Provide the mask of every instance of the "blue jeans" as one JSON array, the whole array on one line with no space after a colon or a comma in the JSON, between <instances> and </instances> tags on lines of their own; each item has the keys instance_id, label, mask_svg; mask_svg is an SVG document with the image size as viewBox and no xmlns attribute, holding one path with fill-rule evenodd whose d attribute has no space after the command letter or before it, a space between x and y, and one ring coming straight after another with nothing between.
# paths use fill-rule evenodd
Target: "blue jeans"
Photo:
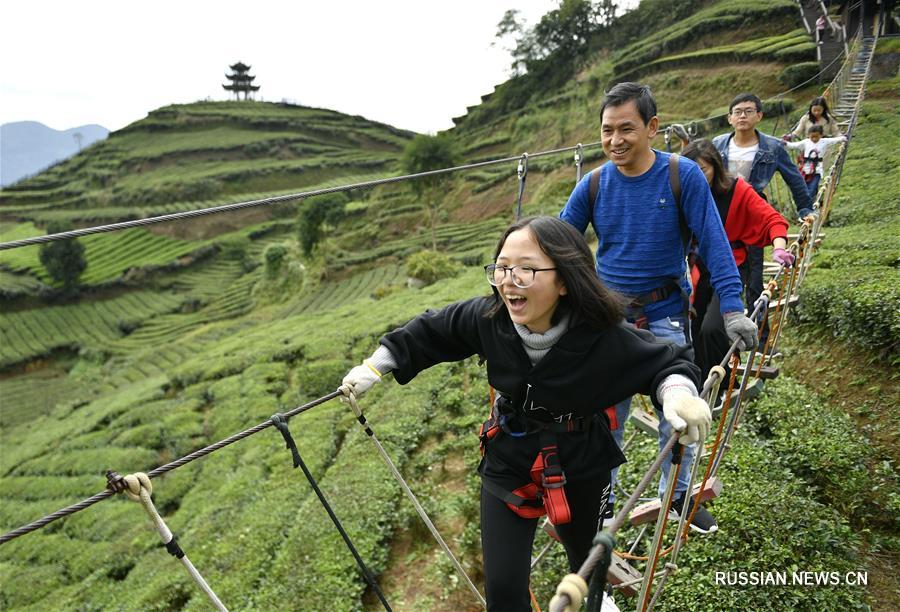
<instances>
[{"instance_id":1,"label":"blue jeans","mask_svg":"<svg viewBox=\"0 0 900 612\"><path fill-rule=\"evenodd\" d=\"M649 322L648 328L657 338L673 342L679 346L689 344L685 329L688 323L683 315L677 315ZM691 466L696 448L696 444L684 448L683 457L676 487L676 497L687 490ZM627 398L616 405L617 428L612 431L613 436L620 448L624 445L624 426L630 414L631 398ZM659 448L662 449L672 432L671 426L664 418L661 410L656 409L656 413L659 420ZM660 483L658 490L661 499L666 489L667 476L671 467L671 453L662 462ZM611 485L610 504L614 502L618 468L613 468L611 476Z\"/></svg>"},{"instance_id":2,"label":"blue jeans","mask_svg":"<svg viewBox=\"0 0 900 612\"><path fill-rule=\"evenodd\" d=\"M817 193L821 178L820 174L815 174L811 180L807 184L807 188L811 199L814 202Z\"/></svg>"}]
</instances>

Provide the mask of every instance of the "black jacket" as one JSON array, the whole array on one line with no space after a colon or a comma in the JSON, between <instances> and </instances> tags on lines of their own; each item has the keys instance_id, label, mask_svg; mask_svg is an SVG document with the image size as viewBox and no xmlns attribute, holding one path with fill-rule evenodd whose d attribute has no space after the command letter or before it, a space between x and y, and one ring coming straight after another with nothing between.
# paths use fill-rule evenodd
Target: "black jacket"
<instances>
[{"instance_id":1,"label":"black jacket","mask_svg":"<svg viewBox=\"0 0 900 612\"><path fill-rule=\"evenodd\" d=\"M570 481L592 478L624 462L624 457L612 437L605 417L596 418L608 407L636 393L650 395L656 404L656 388L669 374L682 374L697 383L700 371L692 362L690 348L657 339L649 332L635 329L622 323L603 332L576 321L541 360L533 367L504 307L492 319L484 316L494 303L494 297L482 297L454 303L438 311L428 311L382 338L381 343L390 350L399 366L392 373L399 384L406 384L419 372L441 362L457 361L478 354L486 358L489 384L500 394L508 398L516 414L547 422L570 415L590 418L593 424L588 431L557 434L561 463ZM537 435L518 437L500 434L488 446L481 471L484 475L509 488L515 488L529 482L529 471L540 448Z\"/></svg>"}]
</instances>

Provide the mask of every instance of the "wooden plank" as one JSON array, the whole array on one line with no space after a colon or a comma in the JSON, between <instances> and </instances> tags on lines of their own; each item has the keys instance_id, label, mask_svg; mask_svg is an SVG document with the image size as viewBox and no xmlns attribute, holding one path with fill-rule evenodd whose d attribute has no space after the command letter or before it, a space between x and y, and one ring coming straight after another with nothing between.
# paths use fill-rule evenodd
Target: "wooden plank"
<instances>
[{"instance_id":1,"label":"wooden plank","mask_svg":"<svg viewBox=\"0 0 900 612\"><path fill-rule=\"evenodd\" d=\"M607 581L612 585L616 585L642 579L642 574L635 569L624 559L613 553L607 576ZM641 582L638 582L615 591L629 597L636 596L639 592Z\"/></svg>"},{"instance_id":2,"label":"wooden plank","mask_svg":"<svg viewBox=\"0 0 900 612\"><path fill-rule=\"evenodd\" d=\"M745 390L745 401L749 401L755 399L762 392L764 384L761 378L759 379L754 378L749 381ZM736 387L732 392L729 406L729 410L733 409L740 395L740 390ZM714 419L718 418L721 414L724 403L719 403L712 411L712 415Z\"/></svg>"},{"instance_id":3,"label":"wooden plank","mask_svg":"<svg viewBox=\"0 0 900 612\"><path fill-rule=\"evenodd\" d=\"M786 301L789 306L792 307L796 306L800 300L799 294L795 294L788 297ZM782 299L776 300L771 301L769 305L769 309L772 310L777 307L784 305L785 301L782 297Z\"/></svg>"},{"instance_id":4,"label":"wooden plank","mask_svg":"<svg viewBox=\"0 0 900 612\"><path fill-rule=\"evenodd\" d=\"M765 380L769 380L777 378L779 374L779 370L776 366L766 365L761 368L759 378ZM743 375L745 368L745 364L741 364L737 370L737 374L739 377ZM756 377L756 372L759 366L755 364L752 368L751 375Z\"/></svg>"},{"instance_id":5,"label":"wooden plank","mask_svg":"<svg viewBox=\"0 0 900 612\"><path fill-rule=\"evenodd\" d=\"M656 499L636 507L629 516L629 520L632 525L638 525L657 520L661 505L661 500ZM699 500L701 503L716 497L721 493L723 486L722 482L718 478L714 477L708 480L705 487L701 493ZM700 488L701 483L694 484L693 495L696 495Z\"/></svg>"},{"instance_id":6,"label":"wooden plank","mask_svg":"<svg viewBox=\"0 0 900 612\"><path fill-rule=\"evenodd\" d=\"M639 429L644 432L653 436L658 436L658 431L659 423L657 417L648 413L641 409L634 409L629 417L629 421Z\"/></svg>"}]
</instances>

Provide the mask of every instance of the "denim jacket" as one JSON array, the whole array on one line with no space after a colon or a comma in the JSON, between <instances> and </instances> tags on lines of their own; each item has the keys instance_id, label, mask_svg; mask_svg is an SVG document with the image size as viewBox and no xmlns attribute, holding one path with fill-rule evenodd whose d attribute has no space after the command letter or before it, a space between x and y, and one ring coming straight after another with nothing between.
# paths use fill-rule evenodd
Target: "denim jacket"
<instances>
[{"instance_id":1,"label":"denim jacket","mask_svg":"<svg viewBox=\"0 0 900 612\"><path fill-rule=\"evenodd\" d=\"M789 155L778 139L756 131L759 143L759 148L753 161L750 175L748 181L756 191L762 192L772 179L777 170L790 189L799 214L801 218L812 212L812 201L805 182ZM715 137L712 142L721 155L725 168L728 169L728 150L730 142L734 135L734 132Z\"/></svg>"}]
</instances>

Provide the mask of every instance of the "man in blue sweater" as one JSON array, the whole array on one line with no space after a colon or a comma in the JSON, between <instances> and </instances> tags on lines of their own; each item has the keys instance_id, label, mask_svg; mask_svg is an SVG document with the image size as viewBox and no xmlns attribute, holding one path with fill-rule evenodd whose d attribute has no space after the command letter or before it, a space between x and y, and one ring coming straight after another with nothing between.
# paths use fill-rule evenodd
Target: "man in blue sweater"
<instances>
[{"instance_id":1,"label":"man in blue sweater","mask_svg":"<svg viewBox=\"0 0 900 612\"><path fill-rule=\"evenodd\" d=\"M608 162L595 172L601 173L595 202L589 202L591 173L579 182L559 216L582 232L592 223L599 240L596 259L598 275L606 285L630 298L629 321L677 344L690 344L687 310L690 285L686 276L686 234L691 231L699 240L699 253L710 270L711 282L719 297L727 332L732 342L741 337L739 348L743 350L756 342L757 327L743 314L742 285L722 223L704 175L693 161L683 158L677 159L677 173L672 173L669 154L650 148L659 126L655 101L648 87L635 83L620 83L608 92L601 106L601 140ZM676 487L675 509L683 507L695 446L687 447ZM705 508L699 507L691 527L697 531L708 533L717 530L715 520ZM623 427L630 411L629 398L616 405L617 425L613 433L619 445L623 445ZM671 427L660 413L659 442L661 448L671 433ZM660 496L664 494L667 474L671 464L667 457L659 489ZM677 200L670 179L673 174L677 176L680 204Z\"/></svg>"}]
</instances>

